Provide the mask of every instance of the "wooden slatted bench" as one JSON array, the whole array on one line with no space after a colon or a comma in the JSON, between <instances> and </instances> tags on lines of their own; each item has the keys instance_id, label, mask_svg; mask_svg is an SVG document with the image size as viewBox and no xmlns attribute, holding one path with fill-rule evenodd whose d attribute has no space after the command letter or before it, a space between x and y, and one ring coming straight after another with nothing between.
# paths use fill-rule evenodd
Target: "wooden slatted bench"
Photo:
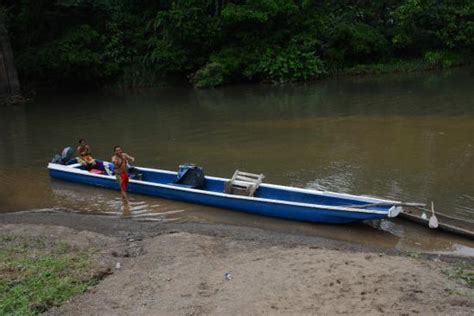
<instances>
[{"instance_id":1,"label":"wooden slatted bench","mask_svg":"<svg viewBox=\"0 0 474 316\"><path fill-rule=\"evenodd\" d=\"M230 194L242 195L247 196L254 196L255 192L259 186L262 182L265 176L262 174L255 174L236 170L233 176L230 180L225 182L224 188L224 192Z\"/></svg>"}]
</instances>

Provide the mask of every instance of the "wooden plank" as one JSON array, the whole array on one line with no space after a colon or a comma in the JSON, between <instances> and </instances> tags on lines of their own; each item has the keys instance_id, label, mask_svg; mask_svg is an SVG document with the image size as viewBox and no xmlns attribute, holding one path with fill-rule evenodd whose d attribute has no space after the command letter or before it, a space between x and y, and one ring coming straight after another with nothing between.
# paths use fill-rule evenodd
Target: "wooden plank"
<instances>
[{"instance_id":1,"label":"wooden plank","mask_svg":"<svg viewBox=\"0 0 474 316\"><path fill-rule=\"evenodd\" d=\"M448 215L437 212L434 213L438 219L439 223L438 229L442 230L469 238L474 240L474 223L468 220L464 220L452 217ZM426 209L421 209L413 207L404 208L400 215L400 217L404 218L413 222L421 224L424 226L428 227L429 218L432 214L430 210ZM425 212L428 218L423 220L422 216L422 212Z\"/></svg>"},{"instance_id":2,"label":"wooden plank","mask_svg":"<svg viewBox=\"0 0 474 316\"><path fill-rule=\"evenodd\" d=\"M231 179L231 181L234 181L239 174L240 172L237 168L237 171L236 169Z\"/></svg>"},{"instance_id":3,"label":"wooden plank","mask_svg":"<svg viewBox=\"0 0 474 316\"><path fill-rule=\"evenodd\" d=\"M237 187L233 187L232 192L232 194L244 196L252 196L249 191L249 190Z\"/></svg>"},{"instance_id":4,"label":"wooden plank","mask_svg":"<svg viewBox=\"0 0 474 316\"><path fill-rule=\"evenodd\" d=\"M262 174L256 174L245 172L239 171L240 176L241 175L247 176L251 176L262 177L263 179L264 175Z\"/></svg>"},{"instance_id":5,"label":"wooden plank","mask_svg":"<svg viewBox=\"0 0 474 316\"><path fill-rule=\"evenodd\" d=\"M237 169L234 173L230 181L226 182L224 189L224 192L232 194L242 195L249 196L253 196L259 185L264 177L264 174L254 174L246 172L243 172Z\"/></svg>"},{"instance_id":6,"label":"wooden plank","mask_svg":"<svg viewBox=\"0 0 474 316\"><path fill-rule=\"evenodd\" d=\"M256 184L252 183L251 183L235 180L231 183L234 185L236 185L247 188L251 186L253 186Z\"/></svg>"},{"instance_id":7,"label":"wooden plank","mask_svg":"<svg viewBox=\"0 0 474 316\"><path fill-rule=\"evenodd\" d=\"M258 178L256 179L243 176L238 175L235 180L241 181L245 181L253 183L259 182L259 179Z\"/></svg>"}]
</instances>

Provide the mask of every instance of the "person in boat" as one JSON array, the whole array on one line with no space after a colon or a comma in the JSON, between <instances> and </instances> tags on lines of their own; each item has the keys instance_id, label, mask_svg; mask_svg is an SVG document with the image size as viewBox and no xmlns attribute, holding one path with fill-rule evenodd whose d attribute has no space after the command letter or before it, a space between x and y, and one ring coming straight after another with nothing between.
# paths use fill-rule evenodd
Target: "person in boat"
<instances>
[{"instance_id":1,"label":"person in boat","mask_svg":"<svg viewBox=\"0 0 474 316\"><path fill-rule=\"evenodd\" d=\"M127 154L122 150L121 146L117 145L118 146L114 146L114 154L112 158L112 161L114 165L115 175L121 191L122 200L124 208L124 216L128 211L128 197L126 192L127 190L129 176L127 170L129 162L134 162L135 158Z\"/></svg>"},{"instance_id":2,"label":"person in boat","mask_svg":"<svg viewBox=\"0 0 474 316\"><path fill-rule=\"evenodd\" d=\"M78 156L77 160L83 165L87 167L87 169L91 169L92 168L96 165L96 161L95 160L92 156L90 151L90 147L83 138L79 140L79 145L76 150L78 155Z\"/></svg>"}]
</instances>

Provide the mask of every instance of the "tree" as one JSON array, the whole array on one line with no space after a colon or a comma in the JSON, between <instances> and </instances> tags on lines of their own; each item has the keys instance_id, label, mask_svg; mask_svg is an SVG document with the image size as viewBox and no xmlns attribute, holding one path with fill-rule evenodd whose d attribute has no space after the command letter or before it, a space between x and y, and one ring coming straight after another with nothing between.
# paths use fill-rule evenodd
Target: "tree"
<instances>
[{"instance_id":1,"label":"tree","mask_svg":"<svg viewBox=\"0 0 474 316\"><path fill-rule=\"evenodd\" d=\"M11 47L9 38L8 33L5 26L5 18L4 9L0 6L0 95L8 95L12 96L20 94L20 84L18 78L16 69L13 58L13 52Z\"/></svg>"}]
</instances>

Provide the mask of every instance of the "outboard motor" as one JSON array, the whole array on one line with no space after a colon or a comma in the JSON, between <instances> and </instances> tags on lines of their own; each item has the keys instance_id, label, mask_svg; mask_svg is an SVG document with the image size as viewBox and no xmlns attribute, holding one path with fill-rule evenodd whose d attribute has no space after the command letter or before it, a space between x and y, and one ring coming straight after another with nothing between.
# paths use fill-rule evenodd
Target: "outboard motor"
<instances>
[{"instance_id":1,"label":"outboard motor","mask_svg":"<svg viewBox=\"0 0 474 316\"><path fill-rule=\"evenodd\" d=\"M192 188L200 189L204 188L205 181L205 177L204 173L203 168L197 166L193 164L184 164L179 166L179 170L177 174L177 178L175 182L176 184L180 184L188 186Z\"/></svg>"},{"instance_id":2,"label":"outboard motor","mask_svg":"<svg viewBox=\"0 0 474 316\"><path fill-rule=\"evenodd\" d=\"M143 180L143 175L138 168L134 167L129 167L128 170L128 172L130 179L139 180Z\"/></svg>"},{"instance_id":3,"label":"outboard motor","mask_svg":"<svg viewBox=\"0 0 474 316\"><path fill-rule=\"evenodd\" d=\"M61 154L62 155L57 154L53 157L51 161L52 163L63 164L63 165L66 164L76 163L77 162L76 159L72 159L72 158L74 154L74 149L71 147L67 147L65 148L64 148Z\"/></svg>"},{"instance_id":4,"label":"outboard motor","mask_svg":"<svg viewBox=\"0 0 474 316\"><path fill-rule=\"evenodd\" d=\"M68 163L72 158L74 154L74 149L71 147L67 147L63 149L61 156L62 160L64 164Z\"/></svg>"},{"instance_id":5,"label":"outboard motor","mask_svg":"<svg viewBox=\"0 0 474 316\"><path fill-rule=\"evenodd\" d=\"M62 164L62 159L61 155L57 154L55 154L52 159L51 162L51 163Z\"/></svg>"}]
</instances>

